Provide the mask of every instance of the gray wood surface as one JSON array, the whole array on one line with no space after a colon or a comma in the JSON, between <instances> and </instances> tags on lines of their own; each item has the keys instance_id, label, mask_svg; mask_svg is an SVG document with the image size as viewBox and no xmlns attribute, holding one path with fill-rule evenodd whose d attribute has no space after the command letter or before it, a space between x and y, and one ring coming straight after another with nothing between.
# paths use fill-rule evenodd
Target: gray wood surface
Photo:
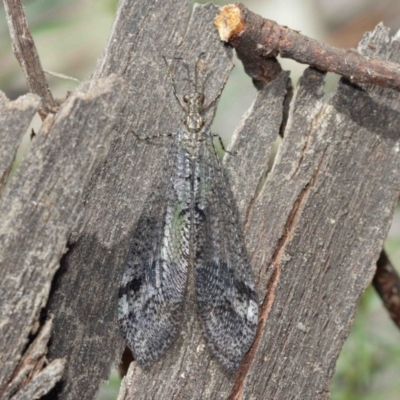
<instances>
[{"instance_id":1,"label":"gray wood surface","mask_svg":"<svg viewBox=\"0 0 400 400\"><path fill-rule=\"evenodd\" d=\"M3 191L0 202L0 322L0 398L13 384L13 378L22 379L20 362L23 353L29 351L28 346L40 327L40 314L48 299L50 286L61 257L66 251L67 237L76 223L82 200L82 194L98 156L107 146L118 113L122 104L121 99L124 94L124 84L120 78L111 77L94 82L90 90L78 91L65 102L56 117L46 120L21 164L11 178ZM42 381L53 382L42 375ZM25 377L29 381L27 369Z\"/></svg>"},{"instance_id":2,"label":"gray wood surface","mask_svg":"<svg viewBox=\"0 0 400 400\"><path fill-rule=\"evenodd\" d=\"M223 46L212 23L217 8L211 5L196 8L188 27L190 10L188 1L168 1L154 4L144 1L121 3L106 51L98 62L94 77L105 76L111 71L123 75L129 85L123 111L120 116L118 137L114 140L108 153L94 175L87 194L83 218L70 240L70 250L63 259L49 303L49 312L54 314L54 333L49 352L50 359L66 357L68 361L63 385L53 397L65 399L92 399L101 381L106 380L114 363L118 362L124 347L117 325L117 295L131 236L150 190L162 176L162 165L170 147L170 138L160 138L149 141L138 140L135 135L155 135L174 132L183 117L183 113L174 96L168 72L162 57L182 56L193 68L198 56L203 50L207 53L203 58L204 75L210 72L205 91L206 99L213 99L220 93L231 68L231 49ZM187 333L184 325L178 343L185 341L186 347L173 347L156 368L165 370L176 363L192 358L184 356L186 349L192 346L191 335L198 334L197 326L193 332L189 324ZM181 66L174 72L180 91L188 90L186 70ZM202 352L202 357L193 358L194 367L208 363L210 358L207 352ZM196 376L187 374L193 391ZM212 120L215 108L206 115L208 121ZM145 379L153 379L154 372Z\"/></svg>"},{"instance_id":3,"label":"gray wood surface","mask_svg":"<svg viewBox=\"0 0 400 400\"><path fill-rule=\"evenodd\" d=\"M0 91L0 194L6 182L16 155L16 153L23 137L26 132L33 117L39 106L40 102L39 97L31 94L24 95L14 101L9 101L4 94Z\"/></svg>"},{"instance_id":4,"label":"gray wood surface","mask_svg":"<svg viewBox=\"0 0 400 400\"><path fill-rule=\"evenodd\" d=\"M308 399L329 399L329 387L338 355L351 327L359 298L372 279L378 257L389 228L400 190L399 125L400 111L399 92L366 85L358 88L341 80L333 97L324 94L323 74L309 68L305 73L297 88L283 142L272 170L249 218L246 236L253 266L259 271L259 289L264 295L258 345L248 374L243 398ZM358 47L363 54L399 62L400 54L398 41L391 42L387 29L379 25L373 34L366 35Z\"/></svg>"},{"instance_id":5,"label":"gray wood surface","mask_svg":"<svg viewBox=\"0 0 400 400\"><path fill-rule=\"evenodd\" d=\"M21 400L26 399L37 399L49 392L62 377L66 361L65 359L58 359L54 360L49 364L46 358L48 343L51 337L52 325L51 319L48 319L45 324L40 330L34 340L29 347L24 353L14 371L12 378L2 394L1 399Z\"/></svg>"},{"instance_id":6,"label":"gray wood surface","mask_svg":"<svg viewBox=\"0 0 400 400\"><path fill-rule=\"evenodd\" d=\"M334 96L324 94L324 74L310 68L304 73L293 100L284 139L272 170L264 183L263 177L266 173L265 150L259 143L259 136L242 129L231 149L249 155L253 162L245 162L239 157L229 157L227 164L245 226L247 244L258 283L261 300L261 314L259 331L253 348L235 377L227 377L219 367L207 359L201 339L192 338L184 345L186 359L181 363L173 355L146 373L132 364L119 399L145 398L214 399L270 399L328 399L330 383L338 355L351 327L359 298L372 279L378 257L389 228L400 187L399 131L400 105L398 91L365 85L361 88L341 81ZM397 42L390 42L387 30L379 25L374 33L365 37L359 48L365 55L385 58L397 62L400 55ZM280 119L270 110L271 101L263 104L277 133ZM254 165L261 165L254 178ZM269 128L268 121L263 121L261 127ZM274 101L282 101L282 92Z\"/></svg>"}]
</instances>

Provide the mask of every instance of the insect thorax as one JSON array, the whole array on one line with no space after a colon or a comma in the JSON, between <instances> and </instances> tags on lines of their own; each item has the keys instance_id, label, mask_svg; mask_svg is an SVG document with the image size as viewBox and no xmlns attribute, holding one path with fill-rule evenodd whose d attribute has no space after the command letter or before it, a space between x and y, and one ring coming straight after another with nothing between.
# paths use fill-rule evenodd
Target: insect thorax
<instances>
[{"instance_id":1,"label":"insect thorax","mask_svg":"<svg viewBox=\"0 0 400 400\"><path fill-rule=\"evenodd\" d=\"M195 133L200 131L204 125L204 121L201 115L199 114L188 114L185 119L185 125L188 131L188 132Z\"/></svg>"}]
</instances>

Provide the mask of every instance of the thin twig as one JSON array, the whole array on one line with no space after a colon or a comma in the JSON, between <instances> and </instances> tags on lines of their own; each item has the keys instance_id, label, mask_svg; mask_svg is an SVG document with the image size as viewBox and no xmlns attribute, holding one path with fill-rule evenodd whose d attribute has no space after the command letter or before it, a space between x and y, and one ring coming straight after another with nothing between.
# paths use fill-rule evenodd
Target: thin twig
<instances>
[{"instance_id":1,"label":"thin twig","mask_svg":"<svg viewBox=\"0 0 400 400\"><path fill-rule=\"evenodd\" d=\"M4 0L5 11L11 37L13 50L16 57L23 70L29 89L31 92L40 96L42 101L39 113L42 119L46 117L48 113L56 111L58 107L52 95L45 76L33 39L28 26L24 10L20 0Z\"/></svg>"},{"instance_id":2,"label":"thin twig","mask_svg":"<svg viewBox=\"0 0 400 400\"><path fill-rule=\"evenodd\" d=\"M297 32L253 13L240 3L219 8L219 14L214 21L222 41L228 42L236 48L237 54L244 64L246 71L253 79L255 85L259 88L263 86L275 77L280 71L280 67L275 57L279 54L282 58L290 58L300 63L308 64L320 70L332 72L345 77L355 83L371 83L385 87L400 90L400 68L398 64L363 56L354 49L343 50L329 46L307 37Z\"/></svg>"},{"instance_id":3,"label":"thin twig","mask_svg":"<svg viewBox=\"0 0 400 400\"><path fill-rule=\"evenodd\" d=\"M384 251L382 251L377 263L377 269L373 281L374 288L375 288L382 300L392 319L400 329L400 277Z\"/></svg>"}]
</instances>

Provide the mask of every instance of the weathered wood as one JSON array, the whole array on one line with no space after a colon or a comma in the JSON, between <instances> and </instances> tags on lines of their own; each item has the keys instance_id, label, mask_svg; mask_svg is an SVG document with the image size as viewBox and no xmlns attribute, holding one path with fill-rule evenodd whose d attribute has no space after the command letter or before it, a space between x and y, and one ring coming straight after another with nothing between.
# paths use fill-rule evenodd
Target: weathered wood
<instances>
[{"instance_id":1,"label":"weathered wood","mask_svg":"<svg viewBox=\"0 0 400 400\"><path fill-rule=\"evenodd\" d=\"M21 97L14 101L9 101L4 94L0 91L0 193L7 180L10 171L15 158L16 153L23 137L26 132L33 117L39 106L40 100L37 96L30 94Z\"/></svg>"},{"instance_id":2,"label":"weathered wood","mask_svg":"<svg viewBox=\"0 0 400 400\"><path fill-rule=\"evenodd\" d=\"M324 95L324 74L309 68L302 78L292 105L284 140L272 171L262 186L262 176L266 173L265 164L252 183L254 165L247 163L246 170L240 157L230 157L228 164L241 213L246 217L246 238L252 264L255 268L262 305L259 331L255 343L233 381L208 359L202 341L187 335L184 363L168 354L167 368L155 366L145 373L132 364L121 398L163 398L202 399L272 398L329 399L329 386L338 354L350 329L359 298L372 279L378 257L388 230L400 189L399 132L400 112L399 94L393 90L370 86L358 87L341 81L334 97ZM376 49L375 57L386 58L389 53L395 63L400 57L397 42L390 43L387 31L379 25L374 33L365 37L359 50L370 56L372 47ZM240 151L254 156L254 164L259 163L257 135L248 135L240 142ZM248 182L253 193L250 197L246 187ZM280 125L275 118L275 130ZM207 366L197 361L200 357Z\"/></svg>"},{"instance_id":3,"label":"weathered wood","mask_svg":"<svg viewBox=\"0 0 400 400\"><path fill-rule=\"evenodd\" d=\"M183 325L183 331L187 334L180 338L167 355L167 359L147 371L143 371L132 364L126 383L127 389L121 399L144 399L150 394L158 399L167 398L194 399L226 399L228 395L234 386L244 384L243 377L229 376L209 354L196 319L196 310L192 310L187 320ZM244 222L249 203L253 202L259 189L259 185L265 178L265 174L268 168L269 153L278 134L282 121L283 107L288 79L288 73L282 73L278 79L260 91L253 105L249 114L244 117L239 129L235 136L235 146L231 149L235 154L227 159L226 163L234 182L233 189L237 196L242 219ZM243 175L242 171L247 171L248 175Z\"/></svg>"},{"instance_id":4,"label":"weathered wood","mask_svg":"<svg viewBox=\"0 0 400 400\"><path fill-rule=\"evenodd\" d=\"M246 398L327 398L335 361L351 324L358 298L371 279L375 263L389 225L399 185L399 164L392 147L396 137L389 127L398 125L397 94L392 91L373 88L360 89L341 81L336 97L326 98L323 92L323 74L310 70L305 73L294 101L283 145L273 171L262 186L266 172L265 159L256 179L247 179L254 171L256 162L240 166L241 174L234 175L241 157L233 157L228 163L243 219L246 223L248 245L262 297L262 316L257 340L244 365L235 377L228 377L207 351L193 312L183 323L181 335L162 360L146 372L132 364L126 398L239 398L242 394ZM107 378L112 360L120 355L123 344L119 337L116 322L116 294L129 241L153 178L162 179L161 164L168 147L138 143L131 131L149 134L171 132L181 114L172 95L160 54L173 54L183 28L179 23L185 17L182 4L165 2L158 10L148 10L146 3L122 4L107 50L99 62L95 77L115 70L130 79L129 98L120 122L120 134L92 182L82 223L72 238L71 247L63 262L50 303L50 311L57 311L51 357L66 356L70 364L63 388L53 394L53 398L92 398L100 380ZM199 20L194 19L185 39L193 50L179 50L187 59L192 60L199 51L212 49L213 38L203 36L213 30L195 28L205 17L204 13ZM274 135L273 130L264 147L259 145L256 134L240 141L240 151L249 154L260 146L260 154L266 153ZM271 102L282 105L286 83L283 74L280 83L271 82ZM360 103L364 107L376 105L378 118L365 120ZM281 117L278 106L268 119L278 133ZM227 64L209 56L207 63L222 72ZM373 199L374 186L385 185L385 198ZM378 33L371 40L377 48L388 39ZM131 24L131 36L121 27ZM168 13L174 17L174 27L166 17ZM392 101L390 112L384 101ZM210 86L215 95L218 86Z\"/></svg>"},{"instance_id":5,"label":"weathered wood","mask_svg":"<svg viewBox=\"0 0 400 400\"><path fill-rule=\"evenodd\" d=\"M10 399L14 400L19 399L37 399L46 394L54 387L57 382L61 380L65 364L65 360L61 359L57 359L48 365L46 358L48 343L51 336L52 322L50 318L41 329L35 339L24 353L20 361L15 369L11 380L2 394L1 399L6 400Z\"/></svg>"},{"instance_id":6,"label":"weathered wood","mask_svg":"<svg viewBox=\"0 0 400 400\"><path fill-rule=\"evenodd\" d=\"M92 399L101 381L108 378L112 364L119 360L124 344L118 329L116 314L117 308L117 295L132 232L144 206L148 192L158 179L163 179L162 165L170 147L170 139L154 139L149 142L138 140L134 133L141 135L153 135L174 132L183 116L182 111L175 98L163 55L170 59L175 55L181 55L193 67L200 52L205 51L206 55L202 59L202 66L212 73L207 82L205 93L207 99L212 99L219 95L231 68L230 57L232 52L219 41L212 21L216 11L216 6L198 7L188 27L190 1L168 1L154 4L144 0L122 3L105 52L98 64L94 77L106 75L111 71L122 74L130 84L124 110L119 121L119 133L104 161L99 167L92 181L90 190L86 197L86 205L82 222L71 238L70 248L55 279L55 287L49 302L49 312L54 314L54 334L49 354L50 359L66 356L68 365L62 385L52 398L69 399ZM185 357L184 351L192 343L189 337L185 347L171 349L160 364L156 365L150 374L135 376L139 383L140 379L151 380L160 371L159 379L170 378L171 372L170 366L175 365L173 374L179 373L180 360L185 360L187 370L191 361L194 369L201 364L203 369L210 359L205 351L195 358ZM175 74L181 92L187 89L187 73L180 63L173 63L179 66ZM192 384L191 388L195 391L195 375L185 374ZM214 108L206 115L208 122L213 118ZM183 328L179 343L189 334ZM143 390L144 381L140 386L143 397L150 389Z\"/></svg>"},{"instance_id":7,"label":"weathered wood","mask_svg":"<svg viewBox=\"0 0 400 400\"><path fill-rule=\"evenodd\" d=\"M14 396L13 395L12 400L34 400L39 399L43 396L47 394L49 390L55 386L55 384L61 380L65 365L65 360L58 359L53 361L36 375L25 387Z\"/></svg>"},{"instance_id":8,"label":"weathered wood","mask_svg":"<svg viewBox=\"0 0 400 400\"><path fill-rule=\"evenodd\" d=\"M281 146L273 169L250 215L246 237L253 264L259 271L259 288L264 297L260 329L253 354L248 358L251 365L242 398L307 399L329 399L329 386L338 355L351 326L359 298L372 279L377 261L390 225L395 205L399 196L400 182L399 134L400 112L399 92L370 85L360 88L341 80L334 97L324 96L323 75L309 68L301 79L292 105L284 140ZM373 33L366 35L358 48L363 54L398 62L400 58L399 43L389 38L388 30L379 25Z\"/></svg>"},{"instance_id":9,"label":"weathered wood","mask_svg":"<svg viewBox=\"0 0 400 400\"><path fill-rule=\"evenodd\" d=\"M230 183L236 199L243 226L246 226L248 217L260 191L264 185L269 166L271 150L283 123L284 101L291 92L291 85L288 72L281 72L274 81L259 91L253 105L242 118L232 138L229 150L233 153L232 157L228 152L224 159L224 163L228 170L230 177Z\"/></svg>"},{"instance_id":10,"label":"weathered wood","mask_svg":"<svg viewBox=\"0 0 400 400\"><path fill-rule=\"evenodd\" d=\"M99 154L109 143L110 134L115 124L115 116L119 113L124 93L124 85L120 78L111 77L98 81L94 81L90 90L78 91L65 102L56 117L48 118L43 125L23 161L6 186L0 200L0 305L0 397L15 383L12 379L20 376L18 369L19 362L29 342L29 336L37 334L40 327L39 316L42 308L46 304L52 280L62 255L66 250L67 239L72 228L75 224L81 206L83 190L86 186ZM60 370L62 365L58 361L54 366L56 373L51 373L51 369L36 378L51 384L55 384L49 375L61 377ZM32 394L35 390L33 381L30 389L26 387L20 390L29 390Z\"/></svg>"},{"instance_id":11,"label":"weathered wood","mask_svg":"<svg viewBox=\"0 0 400 400\"><path fill-rule=\"evenodd\" d=\"M326 399L329 395L329 384L337 357L350 328L359 297L372 278L374 267L389 227L400 186L399 95L395 91L368 86L358 87L341 81L334 97L323 95L323 73L308 69L299 84L282 144L272 172L265 179L270 148L281 127L288 78L285 72L263 89L231 148L237 155L226 160L246 233L246 239L261 298L260 326L254 346L236 375L230 377L208 353L194 310L188 310L177 341L159 362L147 371L141 371L133 362L120 399L156 399L297 398ZM116 319L116 297L130 238L149 192L156 179L163 179L162 165L169 148L168 139L154 139L152 143L139 142L134 133L149 135L173 132L183 114L175 100L162 56L181 55L193 64L200 51L206 51L204 66L213 71L205 91L207 98L214 98L221 90L230 70L230 51L219 42L212 25L216 10L214 6L198 7L187 28L189 1L153 3L141 0L122 2L106 50L99 60L93 79L115 72L130 81L127 91L117 88L126 99L118 120L118 130L89 184L90 168L96 158L95 144L103 146L105 133L114 125L106 118L119 110L116 91L106 90L92 103L82 94L69 98L56 118L50 134L45 134L54 121L49 120L33 145L29 155L8 185L0 205L0 216L15 216L6 225L0 224L0 240L7 245L6 262L0 269L0 302L6 306L0 319L0 356L8 356L5 370L0 370L0 388L8 388L29 332L36 333L38 312L47 299L49 284L65 246L67 236L79 211L83 216L70 238L67 251L56 274L46 312L54 315L54 329L49 353L50 365L17 394L38 393L37 382L57 382L49 376L60 378L60 358L65 358L67 363L62 385L53 390L48 399L93 399L101 381L107 379L112 363L120 358L124 344L119 335ZM379 26L374 34L364 39L360 48L364 54L399 61L398 41L390 41L386 30ZM179 69L176 74L181 91L185 90L186 71ZM13 308L21 320L11 322ZM25 297L17 296L19 288L23 288ZM83 191L84 208L78 203ZM206 118L211 121L214 110Z\"/></svg>"}]
</instances>

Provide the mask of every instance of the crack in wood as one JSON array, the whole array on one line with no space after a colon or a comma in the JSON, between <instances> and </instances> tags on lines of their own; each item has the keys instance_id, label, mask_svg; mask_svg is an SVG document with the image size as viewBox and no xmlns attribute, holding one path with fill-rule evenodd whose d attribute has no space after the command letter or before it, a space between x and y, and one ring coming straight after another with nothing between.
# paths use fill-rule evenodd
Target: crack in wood
<instances>
[{"instance_id":1,"label":"crack in wood","mask_svg":"<svg viewBox=\"0 0 400 400\"><path fill-rule=\"evenodd\" d=\"M255 356L264 331L265 324L275 298L275 292L279 279L281 270L279 266L273 269L274 270L267 284L267 294L264 299L262 306L260 308L260 314L258 327L255 339L252 346L247 354L241 367L236 375L231 394L228 398L230 400L239 400L242 398L244 390L246 377Z\"/></svg>"},{"instance_id":2,"label":"crack in wood","mask_svg":"<svg viewBox=\"0 0 400 400\"><path fill-rule=\"evenodd\" d=\"M283 233L281 237L278 241L276 249L272 257L271 261L271 265L276 266L280 265L281 260L286 246L291 240L293 236L301 210L304 204L308 198L309 193L315 182L319 173L322 164L324 160L327 148L325 148L321 157L321 159L310 180L304 187L294 202L286 223L283 229Z\"/></svg>"},{"instance_id":3,"label":"crack in wood","mask_svg":"<svg viewBox=\"0 0 400 400\"><path fill-rule=\"evenodd\" d=\"M294 172L290 177L289 179L291 180L297 174L301 167L303 163L303 161L310 146L312 142L311 137L312 133L316 131L318 127L326 116L325 111L328 106L325 102L322 106L314 116L309 128L306 133L307 138L304 144L300 158L300 159L296 168ZM319 167L318 165L317 170Z\"/></svg>"}]
</instances>

